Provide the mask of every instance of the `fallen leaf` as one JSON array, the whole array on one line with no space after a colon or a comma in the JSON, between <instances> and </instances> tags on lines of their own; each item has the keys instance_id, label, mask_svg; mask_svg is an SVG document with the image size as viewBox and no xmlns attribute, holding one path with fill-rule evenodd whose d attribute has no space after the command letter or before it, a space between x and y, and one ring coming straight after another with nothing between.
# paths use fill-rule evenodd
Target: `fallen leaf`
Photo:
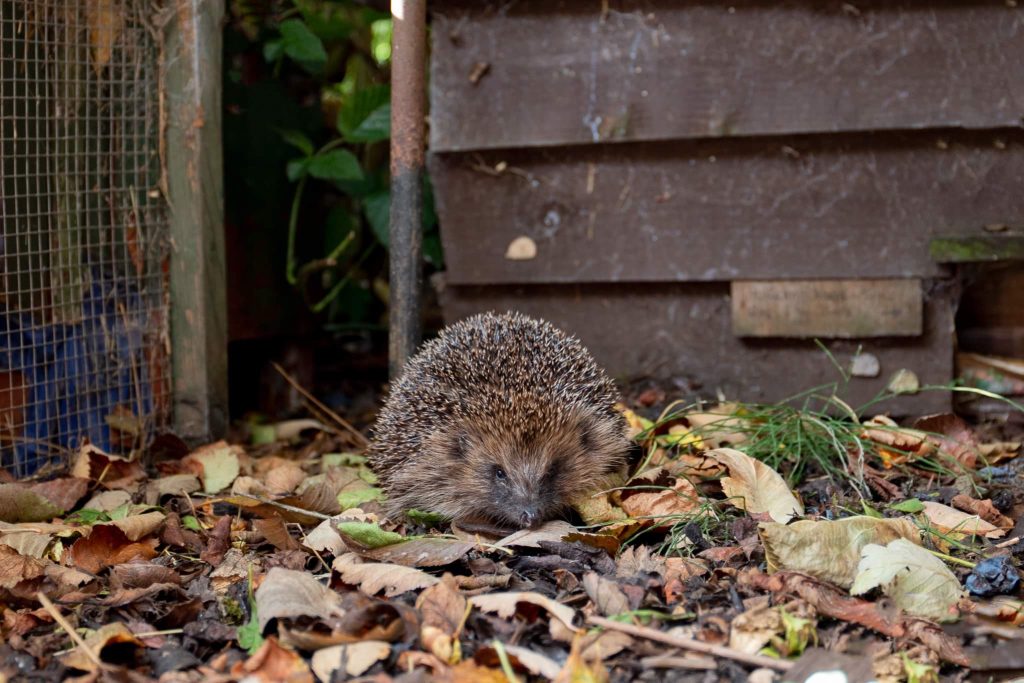
<instances>
[{"instance_id":1,"label":"fallen leaf","mask_svg":"<svg viewBox=\"0 0 1024 683\"><path fill-rule=\"evenodd\" d=\"M259 628L261 632L271 619L310 617L325 620L343 617L342 599L339 594L322 584L306 572L275 567L270 569L255 592Z\"/></svg>"},{"instance_id":2,"label":"fallen leaf","mask_svg":"<svg viewBox=\"0 0 1024 683\"><path fill-rule=\"evenodd\" d=\"M582 647L583 638L578 636L573 640L569 656L562 669L554 680L555 683L606 683L609 679L608 672L599 657L587 656Z\"/></svg>"},{"instance_id":3,"label":"fallen leaf","mask_svg":"<svg viewBox=\"0 0 1024 683\"><path fill-rule=\"evenodd\" d=\"M695 510L699 510L701 498L693 484L683 478L675 479L670 486L661 482L673 480L663 468L644 473L630 481L630 486L641 490L623 490L621 507L628 516L635 519L653 520L660 525L672 525L682 516L692 516Z\"/></svg>"},{"instance_id":4,"label":"fallen leaf","mask_svg":"<svg viewBox=\"0 0 1024 683\"><path fill-rule=\"evenodd\" d=\"M980 446L974 433L962 419L955 415L947 413L922 417L915 421L914 428L927 433L927 437L936 447L939 452L959 462L965 467L973 469L977 462L980 452Z\"/></svg>"},{"instance_id":5,"label":"fallen leaf","mask_svg":"<svg viewBox=\"0 0 1024 683\"><path fill-rule=\"evenodd\" d=\"M122 530L112 525L96 525L89 536L77 540L69 549L70 560L75 566L85 571L95 574L105 567L123 563L135 559L149 560L156 556L157 539L148 539L142 542L131 542Z\"/></svg>"},{"instance_id":6,"label":"fallen leaf","mask_svg":"<svg viewBox=\"0 0 1024 683\"><path fill-rule=\"evenodd\" d=\"M82 507L82 509L93 510L104 512L111 512L117 509L131 504L132 496L127 491L119 490L110 490L100 492L89 499Z\"/></svg>"},{"instance_id":7,"label":"fallen leaf","mask_svg":"<svg viewBox=\"0 0 1024 683\"><path fill-rule=\"evenodd\" d=\"M566 628L572 631L578 630L572 623L576 613L572 608L557 602L538 593L530 592L503 592L472 596L469 600L471 605L483 611L496 613L503 618L510 619L518 612L525 615L530 622L536 617L537 610L525 607L542 608L552 615Z\"/></svg>"},{"instance_id":8,"label":"fallen leaf","mask_svg":"<svg viewBox=\"0 0 1024 683\"><path fill-rule=\"evenodd\" d=\"M532 651L524 647L505 644L504 647L507 653L516 659L521 666L531 674L541 676L550 680L557 677L561 669L561 665L551 658L537 652Z\"/></svg>"},{"instance_id":9,"label":"fallen leaf","mask_svg":"<svg viewBox=\"0 0 1024 683\"><path fill-rule=\"evenodd\" d=\"M63 511L71 510L88 491L89 483L88 479L73 477L63 477L44 482L34 484L28 488L50 501L58 508Z\"/></svg>"},{"instance_id":10,"label":"fallen leaf","mask_svg":"<svg viewBox=\"0 0 1024 683\"><path fill-rule=\"evenodd\" d=\"M560 542L566 535L578 532L574 526L563 520L551 520L536 528L519 530L497 541L493 545L500 547L516 547L541 548L540 541Z\"/></svg>"},{"instance_id":11,"label":"fallen leaf","mask_svg":"<svg viewBox=\"0 0 1024 683\"><path fill-rule=\"evenodd\" d=\"M592 571L584 575L582 584L585 592L600 614L609 617L629 612L631 608L629 599L616 582L602 577Z\"/></svg>"},{"instance_id":12,"label":"fallen leaf","mask_svg":"<svg viewBox=\"0 0 1024 683\"><path fill-rule=\"evenodd\" d=\"M47 553L56 536L69 537L89 532L89 528L82 528L60 523L45 523L41 522L12 524L0 521L0 544L10 547L22 555L38 558L43 558Z\"/></svg>"},{"instance_id":13,"label":"fallen leaf","mask_svg":"<svg viewBox=\"0 0 1024 683\"><path fill-rule=\"evenodd\" d=\"M890 379L887 385L887 390L895 394L913 394L918 392L920 388L920 382L917 376L913 371L904 368L896 371Z\"/></svg>"},{"instance_id":14,"label":"fallen leaf","mask_svg":"<svg viewBox=\"0 0 1024 683\"><path fill-rule=\"evenodd\" d=\"M400 534L382 529L378 524L358 521L343 521L336 524L336 528L347 543L365 549L371 549L406 542L408 538Z\"/></svg>"},{"instance_id":15,"label":"fallen leaf","mask_svg":"<svg viewBox=\"0 0 1024 683\"><path fill-rule=\"evenodd\" d=\"M882 415L877 415L863 423L861 438L869 440L879 444L912 454L918 457L928 455L934 451L934 444L928 440L927 434L919 430L901 427L889 417Z\"/></svg>"},{"instance_id":16,"label":"fallen leaf","mask_svg":"<svg viewBox=\"0 0 1024 683\"><path fill-rule=\"evenodd\" d=\"M240 474L239 447L228 445L224 440L201 447L183 459L182 464L193 470L203 483L203 490L207 493L215 493L228 488Z\"/></svg>"},{"instance_id":17,"label":"fallen leaf","mask_svg":"<svg viewBox=\"0 0 1024 683\"><path fill-rule=\"evenodd\" d=\"M368 640L344 645L337 645L320 649L313 653L311 660L311 668L318 679L324 683L329 683L343 678L335 674L343 667L347 676L360 676L375 664L385 659L390 655L391 645L387 642Z\"/></svg>"},{"instance_id":18,"label":"fallen leaf","mask_svg":"<svg viewBox=\"0 0 1024 683\"><path fill-rule=\"evenodd\" d=\"M940 622L955 621L959 615L957 604L964 594L958 580L943 562L925 549L904 539L896 539L885 546L874 544L865 545L855 580L850 589L852 595L860 595L878 586L907 614Z\"/></svg>"},{"instance_id":19,"label":"fallen leaf","mask_svg":"<svg viewBox=\"0 0 1024 683\"><path fill-rule=\"evenodd\" d=\"M283 520L279 518L270 518L266 519L259 519L253 520L252 525L253 530L262 535L266 541L275 547L281 550L299 550L302 546L291 535Z\"/></svg>"},{"instance_id":20,"label":"fallen leaf","mask_svg":"<svg viewBox=\"0 0 1024 683\"><path fill-rule=\"evenodd\" d=\"M22 556L10 548L0 547L0 587L10 589L22 582L36 579L44 576L46 563L31 557Z\"/></svg>"},{"instance_id":21,"label":"fallen leaf","mask_svg":"<svg viewBox=\"0 0 1024 683\"><path fill-rule=\"evenodd\" d=\"M326 552L336 557L349 550L335 527L337 518L325 519L306 535L303 541L303 545L312 550L322 553Z\"/></svg>"},{"instance_id":22,"label":"fallen leaf","mask_svg":"<svg viewBox=\"0 0 1024 683\"><path fill-rule=\"evenodd\" d=\"M150 481L146 487L144 497L145 502L150 505L158 505L164 496L174 496L190 494L200 490L202 486L197 476L185 473L166 476Z\"/></svg>"},{"instance_id":23,"label":"fallen leaf","mask_svg":"<svg viewBox=\"0 0 1024 683\"><path fill-rule=\"evenodd\" d=\"M784 631L782 616L777 606L764 605L748 610L736 616L730 624L729 640L728 644L730 648L749 654L757 654L771 642L772 638Z\"/></svg>"},{"instance_id":24,"label":"fallen leaf","mask_svg":"<svg viewBox=\"0 0 1024 683\"><path fill-rule=\"evenodd\" d=\"M703 411L690 412L684 415L694 433L699 434L706 443L718 446L725 444L734 446L744 443L748 438L747 433L751 427L748 421L740 415L740 405L733 403L722 403Z\"/></svg>"},{"instance_id":25,"label":"fallen leaf","mask_svg":"<svg viewBox=\"0 0 1024 683\"><path fill-rule=\"evenodd\" d=\"M232 669L232 674L238 679L243 679L250 682L271 683L283 682L292 683L312 683L313 675L304 659L292 650L282 647L274 637L267 637L255 654L243 662L236 663Z\"/></svg>"},{"instance_id":26,"label":"fallen leaf","mask_svg":"<svg viewBox=\"0 0 1024 683\"><path fill-rule=\"evenodd\" d=\"M977 515L983 520L998 528L1008 530L1013 528L1014 524L1013 520L1005 516L996 508L991 499L978 500L963 494L953 496L951 502L954 507L971 514Z\"/></svg>"},{"instance_id":27,"label":"fallen leaf","mask_svg":"<svg viewBox=\"0 0 1024 683\"><path fill-rule=\"evenodd\" d=\"M144 649L144 645L123 622L112 622L104 625L86 636L85 643L91 651L100 656L105 663L115 663L126 664L134 658L134 650ZM76 647L62 659L63 663L67 668L90 672L95 672L99 669L96 664L80 647ZM103 657L103 651L108 647L117 652L120 662L109 657Z\"/></svg>"},{"instance_id":28,"label":"fallen leaf","mask_svg":"<svg viewBox=\"0 0 1024 683\"><path fill-rule=\"evenodd\" d=\"M793 495L788 486L780 475L767 465L737 450L729 448L719 448L705 454L716 459L728 468L730 476L721 479L721 486L731 504L749 513L766 513L776 522L784 524L788 522L795 516L802 516L804 512L803 506Z\"/></svg>"},{"instance_id":29,"label":"fallen leaf","mask_svg":"<svg viewBox=\"0 0 1024 683\"><path fill-rule=\"evenodd\" d=\"M436 567L451 564L459 560L475 547L474 543L454 539L426 536L367 550L360 550L359 554L363 557L378 561L410 567Z\"/></svg>"},{"instance_id":30,"label":"fallen leaf","mask_svg":"<svg viewBox=\"0 0 1024 683\"><path fill-rule=\"evenodd\" d=\"M200 559L215 567L221 563L230 546L231 517L227 515L223 515L218 520L214 527L210 532L208 537L206 546L200 554Z\"/></svg>"},{"instance_id":31,"label":"fallen leaf","mask_svg":"<svg viewBox=\"0 0 1024 683\"><path fill-rule=\"evenodd\" d=\"M160 528L166 516L161 512L154 511L141 514L131 515L122 519L113 520L110 524L120 529L130 541L136 541L150 534L154 533Z\"/></svg>"},{"instance_id":32,"label":"fallen leaf","mask_svg":"<svg viewBox=\"0 0 1024 683\"><path fill-rule=\"evenodd\" d=\"M416 607L421 614L420 640L424 648L448 664L457 664L461 658L461 647L457 636L467 614L467 602L456 586L453 578L449 575L445 575L440 582L423 590L416 600Z\"/></svg>"},{"instance_id":33,"label":"fallen leaf","mask_svg":"<svg viewBox=\"0 0 1024 683\"><path fill-rule=\"evenodd\" d=\"M919 530L910 520L903 518L877 518L865 516L855 516L834 521L824 520L819 521L803 520L790 525L768 522L759 524L759 531L764 548L769 573L785 570L801 572L846 588L852 584L856 575L862 548L869 544L885 544L896 539L903 538L915 543L919 541Z\"/></svg>"},{"instance_id":34,"label":"fallen leaf","mask_svg":"<svg viewBox=\"0 0 1024 683\"><path fill-rule=\"evenodd\" d=\"M62 514L63 510L54 505L48 498L19 484L0 484L0 521L12 523L46 521Z\"/></svg>"},{"instance_id":35,"label":"fallen leaf","mask_svg":"<svg viewBox=\"0 0 1024 683\"><path fill-rule=\"evenodd\" d=\"M1001 529L975 515L971 515L934 501L925 501L923 513L930 523L943 533L953 532L971 535L983 536L987 538L1000 538L1006 534L1006 529Z\"/></svg>"},{"instance_id":36,"label":"fallen leaf","mask_svg":"<svg viewBox=\"0 0 1024 683\"><path fill-rule=\"evenodd\" d=\"M409 591L418 590L435 584L440 580L416 568L379 563L364 563L355 553L347 553L333 560L332 568L339 573L345 583L359 586L362 591L368 595L374 595L384 589L386 597L392 597Z\"/></svg>"},{"instance_id":37,"label":"fallen leaf","mask_svg":"<svg viewBox=\"0 0 1024 683\"><path fill-rule=\"evenodd\" d=\"M295 490L308 476L300 466L293 462L286 461L279 466L275 467L266 473L264 481L267 489L271 494L276 495L288 494Z\"/></svg>"}]
</instances>

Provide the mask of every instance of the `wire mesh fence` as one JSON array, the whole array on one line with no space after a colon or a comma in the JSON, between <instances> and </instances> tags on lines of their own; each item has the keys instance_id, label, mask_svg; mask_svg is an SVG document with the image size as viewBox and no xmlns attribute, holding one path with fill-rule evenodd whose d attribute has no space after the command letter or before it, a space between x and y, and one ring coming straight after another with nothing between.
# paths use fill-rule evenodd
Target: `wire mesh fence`
<instances>
[{"instance_id":1,"label":"wire mesh fence","mask_svg":"<svg viewBox=\"0 0 1024 683\"><path fill-rule=\"evenodd\" d=\"M0 0L0 401L0 465L19 478L66 461L66 455L86 441L115 452L138 447L166 419L169 404L168 273L169 235L161 172L160 39L152 24L154 8L149 0Z\"/></svg>"}]
</instances>

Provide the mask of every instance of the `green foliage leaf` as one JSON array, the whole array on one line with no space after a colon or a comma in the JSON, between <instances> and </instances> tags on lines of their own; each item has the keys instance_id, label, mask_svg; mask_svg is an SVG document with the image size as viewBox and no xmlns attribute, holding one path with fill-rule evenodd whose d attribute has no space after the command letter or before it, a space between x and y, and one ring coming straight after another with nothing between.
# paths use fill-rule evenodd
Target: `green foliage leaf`
<instances>
[{"instance_id":1,"label":"green foliage leaf","mask_svg":"<svg viewBox=\"0 0 1024 683\"><path fill-rule=\"evenodd\" d=\"M336 149L325 153L315 155L310 159L306 170L312 176L320 179L336 181L359 180L363 178L363 173L358 161L353 153L345 149Z\"/></svg>"},{"instance_id":2,"label":"green foliage leaf","mask_svg":"<svg viewBox=\"0 0 1024 683\"><path fill-rule=\"evenodd\" d=\"M364 488L356 488L344 490L337 495L337 499L340 506L343 510L357 507L364 503L380 499L384 493L378 488L370 487Z\"/></svg>"},{"instance_id":3,"label":"green foliage leaf","mask_svg":"<svg viewBox=\"0 0 1024 683\"><path fill-rule=\"evenodd\" d=\"M282 137L285 141L298 149L307 156L312 156L314 152L314 146L310 138L300 131L288 129L280 131Z\"/></svg>"},{"instance_id":4,"label":"green foliage leaf","mask_svg":"<svg viewBox=\"0 0 1024 683\"><path fill-rule=\"evenodd\" d=\"M363 199L363 208L365 216L375 237L386 249L389 245L390 194L387 190L369 195Z\"/></svg>"},{"instance_id":5,"label":"green foliage leaf","mask_svg":"<svg viewBox=\"0 0 1024 683\"><path fill-rule=\"evenodd\" d=\"M273 443L276 439L276 430L274 425L270 424L250 424L250 437L252 445L263 445Z\"/></svg>"},{"instance_id":6,"label":"green foliage leaf","mask_svg":"<svg viewBox=\"0 0 1024 683\"><path fill-rule=\"evenodd\" d=\"M337 123L338 129L347 140L354 142L369 142L386 139L390 136L390 87L386 85L370 85L344 97L338 114Z\"/></svg>"},{"instance_id":7,"label":"green foliage leaf","mask_svg":"<svg viewBox=\"0 0 1024 683\"><path fill-rule=\"evenodd\" d=\"M198 520L195 516L191 515L186 515L181 519L183 528L198 532L203 530Z\"/></svg>"},{"instance_id":8,"label":"green foliage leaf","mask_svg":"<svg viewBox=\"0 0 1024 683\"><path fill-rule=\"evenodd\" d=\"M279 28L282 36L282 45L284 53L313 75L318 75L322 73L327 60L327 53L320 38L312 32L302 19L290 19L281 23Z\"/></svg>"},{"instance_id":9,"label":"green foliage leaf","mask_svg":"<svg viewBox=\"0 0 1024 683\"><path fill-rule=\"evenodd\" d=\"M368 548L376 548L406 541L409 537L394 532L386 531L374 523L351 521L353 522L341 522L337 524L338 531L359 545Z\"/></svg>"},{"instance_id":10,"label":"green foliage leaf","mask_svg":"<svg viewBox=\"0 0 1024 683\"><path fill-rule=\"evenodd\" d=\"M412 521L427 526L435 526L448 520L444 516L437 513L412 509L408 509L406 514Z\"/></svg>"},{"instance_id":11,"label":"green foliage leaf","mask_svg":"<svg viewBox=\"0 0 1024 683\"><path fill-rule=\"evenodd\" d=\"M286 172L288 179L293 182L306 175L311 159L309 158L293 159L287 163Z\"/></svg>"},{"instance_id":12,"label":"green foliage leaf","mask_svg":"<svg viewBox=\"0 0 1024 683\"><path fill-rule=\"evenodd\" d=\"M326 219L324 229L324 245L325 253L330 254L341 244L356 227L355 221L352 214L346 205L340 204L332 208ZM345 249L350 250L351 244Z\"/></svg>"},{"instance_id":13,"label":"green foliage leaf","mask_svg":"<svg viewBox=\"0 0 1024 683\"><path fill-rule=\"evenodd\" d=\"M284 41L280 39L266 41L263 47L263 55L266 62L271 63L275 62L281 58L284 54Z\"/></svg>"},{"instance_id":14,"label":"green foliage leaf","mask_svg":"<svg viewBox=\"0 0 1024 683\"><path fill-rule=\"evenodd\" d=\"M331 453L323 455L321 461L324 468L347 466L358 466L366 464L367 460L366 456L360 454L347 452L340 453Z\"/></svg>"},{"instance_id":15,"label":"green foliage leaf","mask_svg":"<svg viewBox=\"0 0 1024 683\"><path fill-rule=\"evenodd\" d=\"M353 142L373 142L390 139L390 124L391 110L390 103L382 105L369 114L346 138Z\"/></svg>"},{"instance_id":16,"label":"green foliage leaf","mask_svg":"<svg viewBox=\"0 0 1024 683\"><path fill-rule=\"evenodd\" d=\"M923 503L918 499L914 498L913 499L909 499L890 505L890 509L902 512L911 513L917 513L922 511L926 508Z\"/></svg>"}]
</instances>

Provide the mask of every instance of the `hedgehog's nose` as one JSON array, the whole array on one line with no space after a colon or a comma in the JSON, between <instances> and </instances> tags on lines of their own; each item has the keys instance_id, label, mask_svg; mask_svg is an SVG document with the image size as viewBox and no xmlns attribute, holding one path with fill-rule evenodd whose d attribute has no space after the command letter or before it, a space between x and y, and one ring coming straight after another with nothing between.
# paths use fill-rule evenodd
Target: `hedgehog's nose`
<instances>
[{"instance_id":1,"label":"hedgehog's nose","mask_svg":"<svg viewBox=\"0 0 1024 683\"><path fill-rule=\"evenodd\" d=\"M539 519L539 514L537 510L532 508L527 508L521 512L519 520L522 528L528 528L533 526Z\"/></svg>"}]
</instances>

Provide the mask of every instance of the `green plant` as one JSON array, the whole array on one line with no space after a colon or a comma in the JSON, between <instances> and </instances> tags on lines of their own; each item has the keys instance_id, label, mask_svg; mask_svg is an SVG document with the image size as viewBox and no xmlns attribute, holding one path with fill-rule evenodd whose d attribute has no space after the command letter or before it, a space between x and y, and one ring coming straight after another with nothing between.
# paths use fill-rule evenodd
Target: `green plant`
<instances>
[{"instance_id":1,"label":"green plant","mask_svg":"<svg viewBox=\"0 0 1024 683\"><path fill-rule=\"evenodd\" d=\"M227 158L249 159L245 172L259 177L238 179L227 173L229 220L239 213L247 224L286 235L280 242L276 235L263 240L279 246L269 248L287 283L298 291L311 311L325 316L328 324L373 324L388 303L387 266L389 207L388 142L390 135L390 100L389 75L391 16L351 0L234 0L231 5L233 31L229 32L225 96L229 115L235 113L241 120L229 120L225 127ZM424 252L428 267L441 268L442 258L430 187L427 183L424 206Z\"/></svg>"}]
</instances>

